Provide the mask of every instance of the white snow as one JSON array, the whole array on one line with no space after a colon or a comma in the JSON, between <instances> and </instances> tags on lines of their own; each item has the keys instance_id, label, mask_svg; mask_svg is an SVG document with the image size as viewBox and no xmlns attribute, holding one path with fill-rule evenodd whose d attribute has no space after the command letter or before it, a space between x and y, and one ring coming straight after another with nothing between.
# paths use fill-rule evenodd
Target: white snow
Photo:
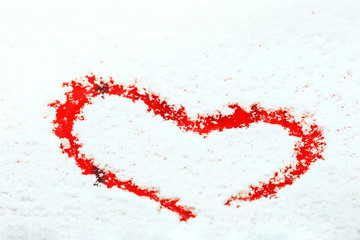
<instances>
[{"instance_id":1,"label":"white snow","mask_svg":"<svg viewBox=\"0 0 360 240\"><path fill-rule=\"evenodd\" d=\"M354 0L284 1L245 0L239 1L60 1L0 1L0 239L249 239L360 239L360 149L360 108L359 101L360 81L359 77L360 61L360 3ZM159 209L158 203L115 188L110 190L103 186L94 186L95 176L83 176L73 160L68 158L59 149L61 141L51 132L55 111L46 105L55 100L64 100L62 83L89 74L106 77L111 75L118 84L134 83L158 94L172 104L183 105L190 116L229 110L223 108L230 103L238 103L246 108L256 102L267 108L288 107L299 117L306 112L311 114L323 128L327 146L324 153L325 161L315 162L309 171L293 184L279 191L278 198L241 203L239 208L222 205L228 196L271 174L275 170L293 161L293 139L280 127L256 124L247 129L229 130L222 133L212 133L205 139L192 133L184 133L171 123L147 113L143 105L115 97L94 99L94 104L84 109L85 121L76 123L75 131L84 144L82 151L95 157L98 163L117 171L118 176L125 179L131 177L140 185L158 187L164 197L181 197L181 203L194 207L198 217L182 223L176 214L166 209ZM209 188L205 182L211 182L216 189Z\"/></svg>"}]
</instances>

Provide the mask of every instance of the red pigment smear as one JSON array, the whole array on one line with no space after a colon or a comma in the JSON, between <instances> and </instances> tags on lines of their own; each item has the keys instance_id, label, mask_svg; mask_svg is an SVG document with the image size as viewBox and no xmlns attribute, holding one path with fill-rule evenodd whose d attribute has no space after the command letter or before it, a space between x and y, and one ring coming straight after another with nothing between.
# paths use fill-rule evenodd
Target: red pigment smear
<instances>
[{"instance_id":1,"label":"red pigment smear","mask_svg":"<svg viewBox=\"0 0 360 240\"><path fill-rule=\"evenodd\" d=\"M146 197L159 203L161 207L168 209L178 214L181 221L186 221L191 218L195 218L194 208L178 205L179 198L168 199L160 197L160 191L153 188L141 188L131 180L120 181L112 171L102 169L95 165L93 158L89 158L79 150L82 145L73 133L74 122L83 120L82 110L86 104L92 104L92 100L99 96L103 97L113 95L130 99L135 103L139 101L145 103L148 107L147 111L160 116L165 120L173 121L181 130L194 132L205 137L212 131L223 131L224 129L247 128L253 123L262 122L281 126L288 131L289 136L299 138L294 147L296 162L279 170L266 182L260 182L255 186L249 185L250 191L237 193L229 198L224 204L230 206L233 201L252 201L257 199L274 197L279 190L292 183L309 170L311 164L318 160L323 159L322 155L325 145L322 129L314 123L306 124L305 121L310 117L303 117L301 121L296 121L287 109L281 108L273 110L267 110L256 104L252 105L249 109L243 108L236 104L227 106L235 111L231 114L225 115L220 113L203 115L193 119L188 117L184 107L171 105L157 95L144 89L139 89L134 85L126 86L117 84L111 79L105 83L102 78L98 79L92 75L82 79L62 84L72 89L64 94L67 100L63 103L56 101L48 105L56 109L56 118L53 122L54 126L53 132L61 139L69 140L69 146L60 145L61 151L70 158L74 158L84 175L92 174L96 176L97 182L105 185L109 188L116 187L133 193L142 197Z\"/></svg>"}]
</instances>

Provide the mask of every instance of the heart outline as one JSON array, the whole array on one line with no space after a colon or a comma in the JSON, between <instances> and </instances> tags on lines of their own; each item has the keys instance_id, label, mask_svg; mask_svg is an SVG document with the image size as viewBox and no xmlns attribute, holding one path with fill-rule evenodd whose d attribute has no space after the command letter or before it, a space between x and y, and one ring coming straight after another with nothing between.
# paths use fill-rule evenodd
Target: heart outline
<instances>
[{"instance_id":1,"label":"heart outline","mask_svg":"<svg viewBox=\"0 0 360 240\"><path fill-rule=\"evenodd\" d=\"M130 99L134 102L141 101L148 106L147 111L160 116L165 120L173 121L181 130L194 132L205 137L212 131L222 131L226 129L249 127L252 123L261 122L273 124L281 126L287 130L289 135L299 138L294 147L297 163L286 166L278 171L266 182L259 182L258 186L249 185L250 191L246 193L242 192L231 196L224 204L230 206L235 200L252 201L265 197L270 198L275 197L279 190L291 184L302 175L308 171L310 166L316 161L323 158L322 154L326 145L323 135L323 130L314 122L308 125L305 121L310 116L303 116L301 121L296 121L288 109L282 108L271 110L266 110L257 104L252 104L248 111L237 104L231 104L227 106L235 111L231 114L225 115L218 113L211 115L199 115L194 119L189 118L183 106L171 105L157 95L146 90L137 88L135 84L127 86L116 84L111 77L107 83L100 76L99 80L92 74L83 78L62 84L64 88L70 86L71 90L65 93L66 101L62 104L58 99L48 105L56 110L56 118L52 122L54 126L53 132L58 138L68 140L69 146L60 143L60 150L70 158L74 158L84 175L95 175L98 183L102 183L109 188L116 187L159 202L160 206L168 209L178 214L181 222L196 217L193 207L178 205L179 198L166 199L159 196L160 190L142 188L135 184L132 180L120 181L112 171L102 169L95 165L93 158L89 158L79 150L82 145L77 137L72 133L75 122L84 120L82 110L86 104L92 104L92 99L99 96L114 95Z\"/></svg>"}]
</instances>

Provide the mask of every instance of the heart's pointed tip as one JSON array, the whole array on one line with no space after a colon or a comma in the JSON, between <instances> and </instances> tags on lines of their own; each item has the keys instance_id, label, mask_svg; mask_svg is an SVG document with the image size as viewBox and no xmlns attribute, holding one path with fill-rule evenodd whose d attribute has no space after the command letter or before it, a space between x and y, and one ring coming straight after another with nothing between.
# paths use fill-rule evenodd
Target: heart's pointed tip
<instances>
[{"instance_id":1,"label":"heart's pointed tip","mask_svg":"<svg viewBox=\"0 0 360 240\"><path fill-rule=\"evenodd\" d=\"M179 220L181 221L179 222L184 222L188 223L189 220L196 217L196 215L191 212L190 213L186 215L182 215Z\"/></svg>"},{"instance_id":2,"label":"heart's pointed tip","mask_svg":"<svg viewBox=\"0 0 360 240\"><path fill-rule=\"evenodd\" d=\"M183 222L188 223L188 220L191 218L185 217L184 218L180 218L180 222Z\"/></svg>"}]
</instances>

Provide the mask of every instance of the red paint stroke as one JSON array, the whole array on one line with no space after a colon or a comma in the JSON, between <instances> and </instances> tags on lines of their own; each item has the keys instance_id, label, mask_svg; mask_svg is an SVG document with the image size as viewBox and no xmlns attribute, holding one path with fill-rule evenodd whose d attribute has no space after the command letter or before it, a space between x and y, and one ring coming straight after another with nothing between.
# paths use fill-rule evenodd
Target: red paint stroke
<instances>
[{"instance_id":1,"label":"red paint stroke","mask_svg":"<svg viewBox=\"0 0 360 240\"><path fill-rule=\"evenodd\" d=\"M95 165L93 158L89 158L79 150L82 145L74 134L73 129L75 122L83 120L82 111L85 105L92 104L92 100L99 96L103 97L113 95L130 99L134 102L143 101L148 107L147 111L160 116L165 120L173 121L181 130L194 132L205 137L212 131L223 131L224 129L247 128L253 123L262 122L282 126L290 135L299 139L294 146L296 162L279 170L266 182L259 182L256 186L252 185L249 186L250 191L237 193L229 198L224 204L230 206L233 201L252 201L262 198L273 198L279 190L294 183L294 181L309 170L311 164L318 160L323 159L322 155L325 145L322 129L314 123L308 124L304 121L311 117L305 116L297 122L287 109L281 108L273 110L267 110L254 103L249 109L242 108L237 103L227 106L235 111L227 116L220 113L199 115L194 120L188 117L184 107L169 104L157 95L144 89L140 89L133 85L127 86L115 84L111 77L108 83L91 75L83 79L62 84L72 89L65 93L66 101L62 103L58 100L48 105L56 109L56 118L53 122L54 126L53 132L61 139L68 139L69 145L60 144L61 151L70 158L74 158L85 176L91 174L96 176L97 182L105 185L109 188L116 187L133 193L139 196L146 197L159 203L161 207L166 208L178 214L181 222L196 217L192 207L178 205L179 198L169 199L161 198L159 190L142 188L131 180L120 181L112 171L102 169Z\"/></svg>"}]
</instances>

